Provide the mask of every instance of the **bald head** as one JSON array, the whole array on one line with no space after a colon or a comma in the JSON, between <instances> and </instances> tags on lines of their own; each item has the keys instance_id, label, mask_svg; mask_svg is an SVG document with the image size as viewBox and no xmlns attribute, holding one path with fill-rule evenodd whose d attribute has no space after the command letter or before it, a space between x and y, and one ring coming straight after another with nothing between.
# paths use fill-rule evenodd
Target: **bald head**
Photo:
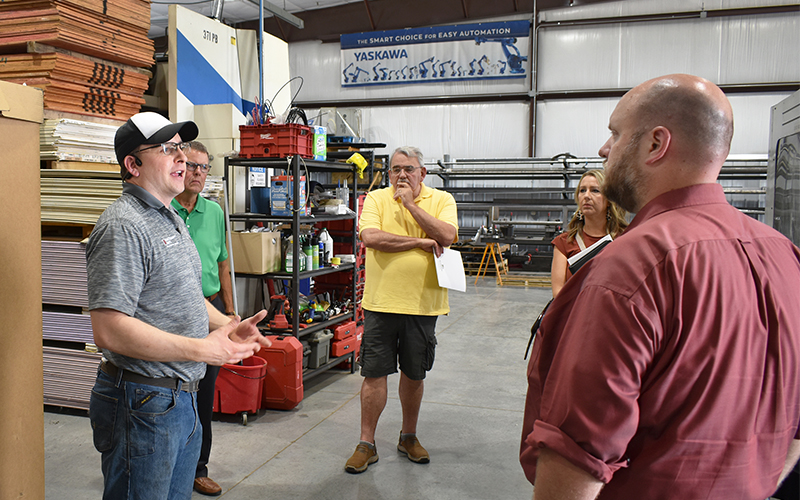
<instances>
[{"instance_id":1,"label":"bald head","mask_svg":"<svg viewBox=\"0 0 800 500\"><path fill-rule=\"evenodd\" d=\"M658 126L666 127L674 137L679 154L683 153L696 162L705 163L717 163L721 166L728 154L733 133L733 118L731 106L721 89L709 81L696 76L683 74L673 74L650 80L636 87L629 93L634 101L633 111L642 131L646 131Z\"/></svg>"},{"instance_id":2,"label":"bald head","mask_svg":"<svg viewBox=\"0 0 800 500\"><path fill-rule=\"evenodd\" d=\"M676 74L656 78L635 87L622 97L611 116L609 123L611 135L598 153L605 158L606 180L603 188L605 196L627 210L636 213L648 202L662 193L692 185L715 182L729 152L733 129L733 120L731 106L721 89L705 79L690 75Z\"/></svg>"}]
</instances>

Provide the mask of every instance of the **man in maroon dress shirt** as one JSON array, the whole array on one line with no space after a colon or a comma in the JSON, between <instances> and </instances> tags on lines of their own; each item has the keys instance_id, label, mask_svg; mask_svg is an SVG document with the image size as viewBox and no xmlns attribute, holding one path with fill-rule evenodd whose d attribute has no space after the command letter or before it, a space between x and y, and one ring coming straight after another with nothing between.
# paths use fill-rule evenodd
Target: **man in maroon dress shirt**
<instances>
[{"instance_id":1,"label":"man in maroon dress shirt","mask_svg":"<svg viewBox=\"0 0 800 500\"><path fill-rule=\"evenodd\" d=\"M636 215L627 231L579 271L563 288L542 321L528 369L529 386L524 422L520 460L528 479L534 484L534 499L764 499L772 494L800 457L800 251L783 235L730 207L716 179L729 152L733 128L732 107L722 91L708 80L688 75L668 75L641 84L623 96L609 120L610 138L599 151L606 160L605 196Z\"/></svg>"}]
</instances>

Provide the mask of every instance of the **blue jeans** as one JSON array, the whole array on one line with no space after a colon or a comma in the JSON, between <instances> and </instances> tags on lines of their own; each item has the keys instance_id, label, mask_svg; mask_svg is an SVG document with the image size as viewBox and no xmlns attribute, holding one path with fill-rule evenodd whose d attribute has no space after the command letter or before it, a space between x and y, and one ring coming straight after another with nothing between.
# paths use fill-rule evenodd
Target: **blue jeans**
<instances>
[{"instance_id":1,"label":"blue jeans","mask_svg":"<svg viewBox=\"0 0 800 500\"><path fill-rule=\"evenodd\" d=\"M91 395L89 414L93 432L94 447L102 454L102 470L104 477L104 500L189 500L192 494L195 471L200 451L202 433L197 416L196 394L154 386L122 381L99 370Z\"/></svg>"}]
</instances>

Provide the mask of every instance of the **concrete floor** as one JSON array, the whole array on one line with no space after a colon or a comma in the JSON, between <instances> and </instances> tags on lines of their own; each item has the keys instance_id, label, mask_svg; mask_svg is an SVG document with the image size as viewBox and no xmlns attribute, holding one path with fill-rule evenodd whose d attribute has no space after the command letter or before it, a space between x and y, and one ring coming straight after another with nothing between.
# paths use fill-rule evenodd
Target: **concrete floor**
<instances>
[{"instance_id":1,"label":"concrete floor","mask_svg":"<svg viewBox=\"0 0 800 500\"><path fill-rule=\"evenodd\" d=\"M532 490L517 460L526 387L524 352L532 322L550 298L550 288L496 287L492 277L475 284L469 279L467 293L450 293L451 314L440 318L437 324L438 349L434 367L427 377L417 436L432 456L430 464L414 464L395 450L402 419L397 394L398 375L389 376L389 400L378 427L376 442L380 460L359 476L344 473L344 465L358 443L361 375L339 371L326 372L306 382L304 400L292 411L262 410L244 427L237 416L223 416L213 422L214 442L209 466L210 476L222 486L225 500L266 499L322 500L327 499L462 499L531 498ZM46 499L89 499L102 497L100 455L94 448L88 419L83 412L45 412L45 436ZM194 492L193 499L209 498Z\"/></svg>"}]
</instances>

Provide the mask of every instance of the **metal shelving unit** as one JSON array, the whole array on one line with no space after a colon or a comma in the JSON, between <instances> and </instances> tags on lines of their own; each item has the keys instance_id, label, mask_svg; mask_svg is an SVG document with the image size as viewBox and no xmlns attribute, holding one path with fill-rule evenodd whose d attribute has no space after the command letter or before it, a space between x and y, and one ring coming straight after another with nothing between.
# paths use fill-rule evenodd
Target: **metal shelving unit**
<instances>
[{"instance_id":1,"label":"metal shelving unit","mask_svg":"<svg viewBox=\"0 0 800 500\"><path fill-rule=\"evenodd\" d=\"M335 268L328 267L300 272L297 257L292 272L276 272L259 275L235 273L232 265L232 278L239 277L263 279L289 280L291 284L291 293L288 297L293 309L290 334L298 338L346 321L355 319L356 290L354 285L352 297L353 310L328 320L311 324L301 329L298 311L301 280L327 274L342 272L350 272L355 283L356 278L355 264L342 264ZM231 168L248 168L252 167L287 170L292 179L300 179L302 171L308 178L311 172L344 172L353 173L354 181L351 186L351 199L356 199L357 187L356 167L346 163L306 160L296 155L288 158L225 158L223 182L228 183L232 172ZM322 222L356 219L357 213L338 215L321 214L317 215L300 215L299 210L294 210L291 216L276 216L254 213L233 213L228 215L229 222L268 222L291 225L293 238L292 250L294 256L301 256L299 232L301 225L312 225ZM355 351L330 360L326 364L315 369L306 369L303 374L304 380L323 372L349 359L351 363L351 374L355 369ZM293 182L293 200L300 200L300 182ZM357 235L354 223L352 236L353 252L355 254ZM249 200L250 187L245 185L245 192ZM245 176L245 183L249 183L249 176ZM280 334L288 334L282 330Z\"/></svg>"}]
</instances>

